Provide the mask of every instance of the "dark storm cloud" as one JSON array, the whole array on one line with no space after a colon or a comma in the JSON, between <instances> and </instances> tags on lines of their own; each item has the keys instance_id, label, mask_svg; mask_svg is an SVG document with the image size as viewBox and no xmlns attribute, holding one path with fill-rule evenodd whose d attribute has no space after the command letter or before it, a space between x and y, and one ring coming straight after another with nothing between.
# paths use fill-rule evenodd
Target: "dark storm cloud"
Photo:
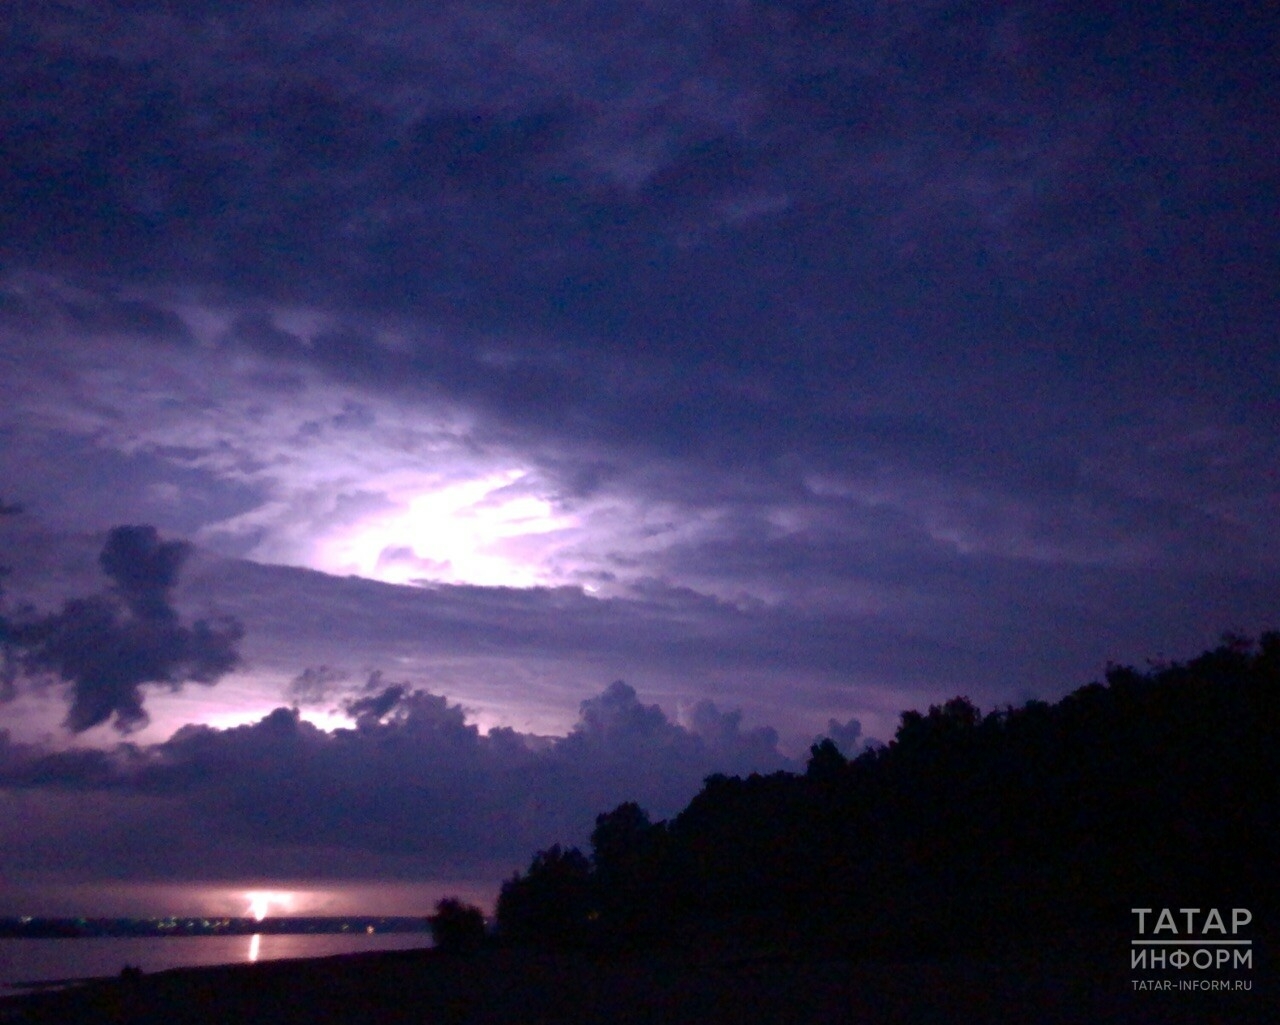
<instances>
[{"instance_id":1,"label":"dark storm cloud","mask_svg":"<svg viewBox=\"0 0 1280 1025\"><path fill-rule=\"evenodd\" d=\"M893 330L929 356L978 334L986 347L1037 324L1060 342L1072 337L1041 314L1133 322L1127 282L1105 283L1107 273L1189 272L1188 293L1159 299L1187 317L1191 289L1215 272L1186 242L1214 217L1208 248L1222 250L1233 225L1256 242L1264 198L1248 186L1268 165L1255 135L1272 94L1261 75L1264 52L1245 15L1182 10L1169 29L1159 13L1072 20L1052 11L966 3L905 5L707 4L692 12L664 4L557 5L554 12L521 4L363 5L316 3L281 8L90 9L21 4L9 34L6 188L25 215L9 237L30 254L56 223L61 253L96 269L108 251L129 277L190 278L262 297L304 294L349 307L401 311L521 350L527 382L500 372L471 386L515 419L542 424L547 409L567 394L607 425L633 424L642 404L616 411L573 387L578 355L629 356L636 345L701 375L693 397L728 402L734 386L763 374L790 400ZM469 361L438 367L428 345L406 364L381 361L376 346L360 341L343 353L316 354L335 370L388 382L406 368L455 388ZM666 402L640 421L666 442L694 437L709 425ZM1060 305L1084 283L1095 293L1088 314ZM1227 117L1225 87L1259 97ZM845 333L838 353L814 351L814 337ZM874 378L897 370L872 359ZM1229 181L1212 160L1231 160Z\"/></svg>"},{"instance_id":2,"label":"dark storm cloud","mask_svg":"<svg viewBox=\"0 0 1280 1025\"><path fill-rule=\"evenodd\" d=\"M554 579L601 584L609 603L566 590L439 589L427 594L268 573L241 592L245 622L271 623L299 666L314 663L306 642L360 627L362 650L661 661L682 673L811 673L842 695L861 685L1068 688L1108 659L1209 642L1223 626L1262 627L1277 595L1276 431L1276 82L1269 63L1276 16L1266 7L1153 4L1100 12L984 3L474 3L10 5L0 53L0 244L15 271L0 282L6 367L51 366L22 384L1 462L12 480L82 511L136 490L231 553L317 565L296 535L353 530L396 504L359 474L389 450L418 467L441 457L399 425L446 405L465 426L440 428L468 455L499 448L547 471L547 492L584 518L606 504ZM395 540L378 552L375 566L435 576L448 566ZM65 396L52 388L96 357L105 370ZM128 487L163 472L163 492Z\"/></svg>"},{"instance_id":3,"label":"dark storm cloud","mask_svg":"<svg viewBox=\"0 0 1280 1025\"><path fill-rule=\"evenodd\" d=\"M400 705L407 695L407 688L402 685L392 685L386 687L378 693L345 701L343 707L346 714L356 722L358 728L371 728L377 725L387 714Z\"/></svg>"},{"instance_id":4,"label":"dark storm cloud","mask_svg":"<svg viewBox=\"0 0 1280 1025\"><path fill-rule=\"evenodd\" d=\"M180 570L190 550L189 544L181 541L160 541L154 526L127 526L115 528L109 535L99 560L102 570L114 583L116 592L136 618L164 622L174 622L178 617L169 602L170 594L177 582Z\"/></svg>"},{"instance_id":5,"label":"dark storm cloud","mask_svg":"<svg viewBox=\"0 0 1280 1025\"><path fill-rule=\"evenodd\" d=\"M311 855L356 877L372 869L409 865L421 876L479 863L506 873L534 849L558 841L583 843L598 812L636 798L660 817L678 811L711 771L740 772L795 767L776 750L776 734L767 729L742 731L739 716L704 702L688 728L672 722L655 706L642 704L633 689L619 681L582 705L580 721L567 737L552 742L499 727L482 735L456 704L407 684L392 684L378 698L380 708L352 707L358 728L324 732L282 707L252 725L223 730L188 725L164 743L144 747L121 745L114 750L49 753L0 740L0 787L11 801L38 792L65 804L79 794L95 794L104 804L148 802L171 818L162 832L171 849L151 849L142 875L187 871L196 853L210 843L228 852L225 861L205 862L204 878L279 870ZM31 855L21 853L9 822L0 832L13 871L30 869ZM25 851L44 851L49 822L29 822ZM71 853L46 868L57 869L84 859Z\"/></svg>"},{"instance_id":6,"label":"dark storm cloud","mask_svg":"<svg viewBox=\"0 0 1280 1025\"><path fill-rule=\"evenodd\" d=\"M120 286L188 289L236 308L222 343L371 392L454 401L481 413L477 436L535 445L570 478L602 465L647 497L701 506L734 479L757 499L783 497L808 471L945 483L940 501L972 521L992 493L1042 496L1048 506L1105 500L1116 482L1091 476L1111 437L1162 402L1193 423L1236 422L1244 445L1267 448L1259 407L1274 376L1275 305L1263 299L1275 269L1273 113L1262 9L1144 8L1093 15L984 3L716 3L687 7L640 1L620 4L403 4L15 5L4 44L2 210L21 211L2 233L12 259L111 284L99 300L64 300L64 323L189 345L190 331L161 300L118 294ZM335 321L305 338L262 312L270 303L315 305ZM1184 549L1206 524L1184 493L1165 516ZM1116 498L1118 528L1144 517L1126 480ZM676 464L637 478L637 457Z\"/></svg>"},{"instance_id":7,"label":"dark storm cloud","mask_svg":"<svg viewBox=\"0 0 1280 1025\"><path fill-rule=\"evenodd\" d=\"M109 593L67 601L59 613L21 616L12 632L20 670L39 679L43 673L70 685L70 704L64 724L76 734L111 720L118 731L129 732L147 723L143 686L159 685L178 690L186 681L211 685L238 665L236 646L244 631L235 620L198 620L190 626L183 626L169 599L190 546L184 542L161 542L151 526L122 526L110 531L98 563L115 585Z\"/></svg>"},{"instance_id":8,"label":"dark storm cloud","mask_svg":"<svg viewBox=\"0 0 1280 1025\"><path fill-rule=\"evenodd\" d=\"M663 667L664 673L677 676L713 672L723 676L755 669L831 674L835 678L859 675L872 651L887 652L903 639L876 615L864 620L843 611L813 612L794 606L749 602L741 605L656 581L640 582L630 598L596 599L577 588L398 587L355 578L341 579L294 570L243 563L217 563L202 571L201 586L239 619L256 625L253 632L276 638L277 651L303 654L341 636L351 658L357 654L362 664L393 656L433 659L576 660L613 665ZM339 651L326 647L326 658ZM877 640L877 630L891 631Z\"/></svg>"},{"instance_id":9,"label":"dark storm cloud","mask_svg":"<svg viewBox=\"0 0 1280 1025\"><path fill-rule=\"evenodd\" d=\"M321 704L329 700L340 686L349 678L349 673L326 666L309 667L292 680L286 689L285 696L298 705L310 705Z\"/></svg>"}]
</instances>

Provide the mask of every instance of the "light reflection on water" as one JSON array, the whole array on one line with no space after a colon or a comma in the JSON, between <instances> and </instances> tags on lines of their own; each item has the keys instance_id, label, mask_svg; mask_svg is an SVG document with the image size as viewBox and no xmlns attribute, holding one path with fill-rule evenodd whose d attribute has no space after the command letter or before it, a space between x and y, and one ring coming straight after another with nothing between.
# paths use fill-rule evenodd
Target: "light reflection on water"
<instances>
[{"instance_id":1,"label":"light reflection on water","mask_svg":"<svg viewBox=\"0 0 1280 1025\"><path fill-rule=\"evenodd\" d=\"M0 938L0 993L13 983L114 976L126 965L136 965L147 973L177 967L265 961L286 958L319 957L335 954L426 947L431 945L430 933L357 933L314 935L274 935L187 937L97 937L66 939L20 939Z\"/></svg>"}]
</instances>

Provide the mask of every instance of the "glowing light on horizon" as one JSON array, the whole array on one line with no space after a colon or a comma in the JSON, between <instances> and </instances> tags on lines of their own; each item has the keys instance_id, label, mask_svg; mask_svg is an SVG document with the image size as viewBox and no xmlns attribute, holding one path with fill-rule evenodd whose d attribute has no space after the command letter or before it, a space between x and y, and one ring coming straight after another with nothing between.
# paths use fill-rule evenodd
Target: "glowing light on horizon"
<instances>
[{"instance_id":1,"label":"glowing light on horizon","mask_svg":"<svg viewBox=\"0 0 1280 1025\"><path fill-rule=\"evenodd\" d=\"M522 470L509 470L474 479L443 485L415 494L396 512L366 519L340 538L321 545L317 561L328 572L351 573L389 583L403 584L425 579L449 583L525 587L552 582L538 557L538 539L579 525L574 517L558 514L547 499L514 489L526 475Z\"/></svg>"},{"instance_id":2,"label":"glowing light on horizon","mask_svg":"<svg viewBox=\"0 0 1280 1025\"><path fill-rule=\"evenodd\" d=\"M253 891L244 894L244 899L248 901L248 914L257 921L262 922L270 913L272 908L276 907L287 912L293 908L295 902L293 893L289 892L261 891Z\"/></svg>"},{"instance_id":3,"label":"glowing light on horizon","mask_svg":"<svg viewBox=\"0 0 1280 1025\"><path fill-rule=\"evenodd\" d=\"M249 962L257 962L259 958L261 938L260 934L255 933L251 936L247 958Z\"/></svg>"}]
</instances>

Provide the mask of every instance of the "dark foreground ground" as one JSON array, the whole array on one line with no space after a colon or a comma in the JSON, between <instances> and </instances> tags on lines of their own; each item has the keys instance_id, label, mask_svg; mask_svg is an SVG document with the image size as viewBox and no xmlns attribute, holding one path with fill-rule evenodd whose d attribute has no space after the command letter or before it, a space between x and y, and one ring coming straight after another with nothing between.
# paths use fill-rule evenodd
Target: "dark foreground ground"
<instances>
[{"instance_id":1,"label":"dark foreground ground","mask_svg":"<svg viewBox=\"0 0 1280 1025\"><path fill-rule=\"evenodd\" d=\"M665 1025L721 1023L939 1022L1066 1023L1280 1023L1280 1000L1263 965L1239 976L1252 979L1251 992L1189 992L1135 992L1126 946L1081 944L1069 950L1017 952L999 957L860 961L833 956L760 953L592 955L499 950L461 957L414 951L159 972L138 978L105 980L62 991L0 998L0 1024L13 1025L100 1023L270 1023L274 1025L344 1023L521 1023L651 1023Z\"/></svg>"}]
</instances>

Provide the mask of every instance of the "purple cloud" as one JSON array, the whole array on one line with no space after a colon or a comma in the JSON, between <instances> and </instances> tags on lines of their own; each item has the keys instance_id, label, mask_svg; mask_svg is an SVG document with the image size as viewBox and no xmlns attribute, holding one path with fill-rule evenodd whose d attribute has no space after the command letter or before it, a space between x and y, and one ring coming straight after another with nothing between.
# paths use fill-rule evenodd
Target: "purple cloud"
<instances>
[{"instance_id":1,"label":"purple cloud","mask_svg":"<svg viewBox=\"0 0 1280 1025\"><path fill-rule=\"evenodd\" d=\"M236 620L198 620L190 626L182 625L169 599L190 546L184 542L161 542L152 526L128 526L112 529L98 561L115 586L107 593L67 601L60 612L20 618L10 634L21 671L38 682L45 675L69 684L70 704L64 725L77 734L110 720L121 733L131 732L147 722L142 687L159 685L177 691L188 681L211 686L239 663L235 647L244 632Z\"/></svg>"}]
</instances>

